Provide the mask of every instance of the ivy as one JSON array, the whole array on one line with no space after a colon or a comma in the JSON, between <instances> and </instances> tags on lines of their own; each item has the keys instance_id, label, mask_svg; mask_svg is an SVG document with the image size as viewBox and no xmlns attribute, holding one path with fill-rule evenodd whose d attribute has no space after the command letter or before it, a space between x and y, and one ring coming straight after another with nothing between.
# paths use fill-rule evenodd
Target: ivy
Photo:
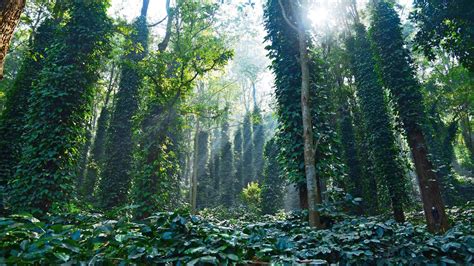
<instances>
[{"instance_id":1,"label":"ivy","mask_svg":"<svg viewBox=\"0 0 474 266\"><path fill-rule=\"evenodd\" d=\"M132 170L134 142L133 137L133 117L136 113L138 109L138 103L139 91L143 79L142 74L139 70L138 65L144 58L148 51L148 30L146 17L140 16L135 21L132 26L132 32L130 37L131 46L124 57L121 66L121 77L118 90L115 96L116 100L115 106L107 133L107 139L103 172L99 185L98 196L100 200L100 205L105 208L117 207L126 204L128 199L127 196L131 181L131 174Z\"/></svg>"},{"instance_id":2,"label":"ivy","mask_svg":"<svg viewBox=\"0 0 474 266\"><path fill-rule=\"evenodd\" d=\"M41 24L28 52L22 62L21 67L12 87L8 92L5 105L5 109L0 118L0 133L3 137L0 141L0 185L5 190L9 180L12 179L15 173L15 167L19 162L21 158L22 136L25 130L25 126L27 118L28 103L32 88L41 71L46 54L46 50L51 44L56 28L56 20L48 19ZM3 194L0 200L3 207Z\"/></svg>"},{"instance_id":3,"label":"ivy","mask_svg":"<svg viewBox=\"0 0 474 266\"><path fill-rule=\"evenodd\" d=\"M221 148L220 153L221 161L219 165L219 179L221 183L220 186L222 188L222 192L221 199L219 203L224 206L229 207L233 205L235 201L235 196L240 191L236 191L236 181L234 178L234 171L233 166L234 160L232 150L232 144L229 138L229 130L228 117L224 117L224 121L222 122L221 141Z\"/></svg>"},{"instance_id":4,"label":"ivy","mask_svg":"<svg viewBox=\"0 0 474 266\"><path fill-rule=\"evenodd\" d=\"M252 130L252 113L247 112L244 117L242 129L242 145L243 150L242 161L243 167L242 169L243 187L246 187L250 182L254 181L254 177L255 171L253 161L254 163L254 146Z\"/></svg>"},{"instance_id":5,"label":"ivy","mask_svg":"<svg viewBox=\"0 0 474 266\"><path fill-rule=\"evenodd\" d=\"M111 24L106 14L106 1L78 1L72 1L66 5L69 18L63 27L55 32L55 36L44 60L44 66L40 73L31 93L30 107L27 116L23 144L22 155L14 179L10 181L11 191L11 203L17 211L26 210L36 213L50 211L54 204L67 202L72 199L74 191L74 183L76 179L76 168L80 147L83 142L85 123L90 115L92 102L94 95L94 86L98 78L97 71L101 65L101 57L108 52L109 48L107 44L111 29Z\"/></svg>"},{"instance_id":6,"label":"ivy","mask_svg":"<svg viewBox=\"0 0 474 266\"><path fill-rule=\"evenodd\" d=\"M266 142L264 151L265 161L264 172L264 176L262 184L262 214L275 214L282 205L283 207L283 202L285 187L286 183L277 158L279 150L276 142L274 138L273 138Z\"/></svg>"},{"instance_id":7,"label":"ivy","mask_svg":"<svg viewBox=\"0 0 474 266\"><path fill-rule=\"evenodd\" d=\"M378 218L348 217L335 223L329 230L314 230L306 224L304 215L296 213L282 217L274 216L266 216L264 221L253 223L240 221L235 223L219 223L209 216L194 216L183 213L156 213L140 223L125 219L112 220L100 214L77 213L51 217L47 220L39 220L30 215L24 214L0 218L0 263L9 264L55 264L68 263L115 264L119 263L132 264L161 264L165 263L182 264L206 263L211 264L288 263L331 263L347 265L371 264L472 264L474 255L473 220L472 206L461 208L455 208L450 211L458 222L449 231L442 235L433 235L427 232L425 226L409 223L402 224Z\"/></svg>"},{"instance_id":8,"label":"ivy","mask_svg":"<svg viewBox=\"0 0 474 266\"><path fill-rule=\"evenodd\" d=\"M440 1L414 0L414 10L411 14L411 20L416 23L420 29L417 33L415 39L416 48L423 51L426 56L431 60L435 59L435 48L444 49L459 58L462 65L472 72L474 71L474 62L473 58L474 50L474 22L472 10L474 10L474 3L469 0L463 0L444 2Z\"/></svg>"},{"instance_id":9,"label":"ivy","mask_svg":"<svg viewBox=\"0 0 474 266\"><path fill-rule=\"evenodd\" d=\"M383 87L379 84L377 74L374 68L375 63L373 57L370 46L364 26L360 24L355 24L356 37L353 39L349 39L347 43L348 49L351 59L352 70L354 74L359 98L364 118L366 122L366 130L370 137L369 142L371 151L374 156L374 164L377 176L371 178L376 178L377 181L388 187L389 194L396 221L404 221L403 205L407 203L406 190L408 184L404 170L399 159L399 149L396 144L394 129L390 120L389 110L384 95Z\"/></svg>"},{"instance_id":10,"label":"ivy","mask_svg":"<svg viewBox=\"0 0 474 266\"><path fill-rule=\"evenodd\" d=\"M253 158L254 178L252 179L261 181L263 178L264 158L265 132L261 110L256 105L252 113L252 124L253 150L254 154Z\"/></svg>"},{"instance_id":11,"label":"ivy","mask_svg":"<svg viewBox=\"0 0 474 266\"><path fill-rule=\"evenodd\" d=\"M197 79L210 72L223 67L232 56L232 52L225 47L221 39L211 33L214 26L214 17L218 7L214 4L202 4L198 1L179 1L174 11L174 18L179 26L173 27L170 42L170 51L159 51L153 52L143 61L145 78L138 111L134 121L138 125L133 138L138 144L134 149L134 168L132 182L131 202L138 207L136 211L136 217L145 218L153 212L174 209L182 200L180 196L180 166L179 161L182 151L180 146L183 129L182 115L186 110L182 103L189 95ZM207 149L207 141L203 140L201 149ZM230 167L224 169L232 171ZM206 156L206 152L200 154Z\"/></svg>"}]
</instances>

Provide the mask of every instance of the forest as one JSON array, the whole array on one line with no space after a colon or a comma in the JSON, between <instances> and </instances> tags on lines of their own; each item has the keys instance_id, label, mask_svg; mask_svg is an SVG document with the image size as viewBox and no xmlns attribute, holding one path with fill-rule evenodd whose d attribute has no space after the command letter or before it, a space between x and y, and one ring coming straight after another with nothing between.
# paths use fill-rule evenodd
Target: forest
<instances>
[{"instance_id":1,"label":"forest","mask_svg":"<svg viewBox=\"0 0 474 266\"><path fill-rule=\"evenodd\" d=\"M0 0L0 265L474 265L474 0Z\"/></svg>"}]
</instances>

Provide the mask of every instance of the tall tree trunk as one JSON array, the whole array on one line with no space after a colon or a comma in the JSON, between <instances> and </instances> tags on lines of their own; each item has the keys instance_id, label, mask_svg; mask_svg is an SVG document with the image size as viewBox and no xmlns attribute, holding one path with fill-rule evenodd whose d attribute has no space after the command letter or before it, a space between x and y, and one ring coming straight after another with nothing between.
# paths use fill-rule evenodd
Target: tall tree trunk
<instances>
[{"instance_id":1,"label":"tall tree trunk","mask_svg":"<svg viewBox=\"0 0 474 266\"><path fill-rule=\"evenodd\" d=\"M460 120L461 127L461 131L462 135L465 145L468 150L470 156L471 162L472 163L474 163L474 134L471 129L471 123L468 115L465 115L467 116Z\"/></svg>"},{"instance_id":2,"label":"tall tree trunk","mask_svg":"<svg viewBox=\"0 0 474 266\"><path fill-rule=\"evenodd\" d=\"M150 0L143 0L141 12L141 16L144 17L148 16L147 15L149 4Z\"/></svg>"},{"instance_id":3,"label":"tall tree trunk","mask_svg":"<svg viewBox=\"0 0 474 266\"><path fill-rule=\"evenodd\" d=\"M135 143L133 137L133 119L139 107L139 90L142 85L143 77L141 72L137 69L137 65L145 58L148 53L148 41L149 33L146 16L148 5L148 1L144 0L141 14L132 25L133 31L130 37L130 42L135 46L139 45L144 49L127 51L122 64L119 85L117 92L114 98L115 104L107 133L107 142L106 146L103 172L99 186L99 196L102 207L107 208L115 207L126 204L131 183L131 176L133 157L133 151Z\"/></svg>"},{"instance_id":4,"label":"tall tree trunk","mask_svg":"<svg viewBox=\"0 0 474 266\"><path fill-rule=\"evenodd\" d=\"M14 30L19 21L20 16L24 8L26 1L24 0L2 0L0 3L0 81L3 77L3 72L4 60L8 50L9 44L13 36Z\"/></svg>"},{"instance_id":5,"label":"tall tree trunk","mask_svg":"<svg viewBox=\"0 0 474 266\"><path fill-rule=\"evenodd\" d=\"M256 92L256 85L254 81L251 81L252 87L252 95L254 106L254 110L258 109L258 106Z\"/></svg>"},{"instance_id":6,"label":"tall tree trunk","mask_svg":"<svg viewBox=\"0 0 474 266\"><path fill-rule=\"evenodd\" d=\"M408 132L408 142L411 149L418 178L425 216L428 226L431 231L444 231L449 227L447 218L441 196L441 191L437 179L436 174L433 170L433 165L428 159L428 153L424 136L420 128Z\"/></svg>"},{"instance_id":7,"label":"tall tree trunk","mask_svg":"<svg viewBox=\"0 0 474 266\"><path fill-rule=\"evenodd\" d=\"M198 141L199 137L200 129L200 122L198 117L196 115L196 127L194 141L194 153L193 168L191 184L190 198L191 206L191 212L194 213L196 212L197 200L197 188L198 186L197 181L198 183L197 177L199 165L198 151L199 145Z\"/></svg>"},{"instance_id":8,"label":"tall tree trunk","mask_svg":"<svg viewBox=\"0 0 474 266\"><path fill-rule=\"evenodd\" d=\"M421 193L426 220L428 228L431 232L445 232L449 227L448 220L445 210L435 170L428 156L427 146L424 134L421 126L426 120L426 113L422 104L423 98L419 84L415 76L415 71L409 51L405 47L399 15L391 4L385 1L376 1L372 10L372 15L371 36L373 44L373 48L378 52L377 58L380 72L386 86L392 93L396 100L400 116L406 131L409 145L413 156Z\"/></svg>"},{"instance_id":9,"label":"tall tree trunk","mask_svg":"<svg viewBox=\"0 0 474 266\"><path fill-rule=\"evenodd\" d=\"M304 159L306 179L308 198L309 225L313 227L321 227L320 214L317 210L317 205L322 203L322 199L320 191L320 181L316 175L315 146L313 135L313 129L311 113L309 104L310 100L310 83L309 60L306 36L303 20L302 22L302 18L298 26L298 38L302 78L301 83L301 104L303 124L304 154Z\"/></svg>"},{"instance_id":10,"label":"tall tree trunk","mask_svg":"<svg viewBox=\"0 0 474 266\"><path fill-rule=\"evenodd\" d=\"M88 161L87 170L84 176L85 178L81 188L81 192L87 201L92 201L94 197L94 193L99 177L99 173L102 172L105 155L106 134L110 120L110 111L111 107L109 105L111 95L117 81L119 75L115 74L116 66L114 63L112 67L108 86L105 97L104 103L101 109L97 122L94 142L93 142L91 150L91 155Z\"/></svg>"}]
</instances>

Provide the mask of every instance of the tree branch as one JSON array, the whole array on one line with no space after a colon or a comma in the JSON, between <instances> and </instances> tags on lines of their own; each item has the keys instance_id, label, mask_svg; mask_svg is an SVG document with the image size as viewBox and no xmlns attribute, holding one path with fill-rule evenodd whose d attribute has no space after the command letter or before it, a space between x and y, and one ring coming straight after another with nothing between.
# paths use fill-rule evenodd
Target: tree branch
<instances>
[{"instance_id":1,"label":"tree branch","mask_svg":"<svg viewBox=\"0 0 474 266\"><path fill-rule=\"evenodd\" d=\"M286 13L286 11L283 5L281 0L278 0L278 2L280 6L283 17L287 24L296 31L298 31L298 30L297 26L290 21Z\"/></svg>"}]
</instances>

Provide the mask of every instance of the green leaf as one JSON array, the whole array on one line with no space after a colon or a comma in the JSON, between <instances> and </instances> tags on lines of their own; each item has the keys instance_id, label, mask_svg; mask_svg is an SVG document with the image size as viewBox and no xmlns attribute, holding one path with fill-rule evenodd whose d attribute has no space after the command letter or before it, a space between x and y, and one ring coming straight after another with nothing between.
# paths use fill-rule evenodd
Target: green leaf
<instances>
[{"instance_id":1,"label":"green leaf","mask_svg":"<svg viewBox=\"0 0 474 266\"><path fill-rule=\"evenodd\" d=\"M237 255L233 254L227 254L226 257L231 260L235 261L239 261L239 257Z\"/></svg>"},{"instance_id":2,"label":"green leaf","mask_svg":"<svg viewBox=\"0 0 474 266\"><path fill-rule=\"evenodd\" d=\"M81 236L81 230L77 230L71 235L71 239L75 241L79 240Z\"/></svg>"},{"instance_id":3,"label":"green leaf","mask_svg":"<svg viewBox=\"0 0 474 266\"><path fill-rule=\"evenodd\" d=\"M173 232L171 232L167 231L169 232L164 232L162 235L162 239L165 240L171 240L173 237Z\"/></svg>"},{"instance_id":4,"label":"green leaf","mask_svg":"<svg viewBox=\"0 0 474 266\"><path fill-rule=\"evenodd\" d=\"M70 256L64 253L56 252L55 251L54 256L55 256L59 259L63 261L63 262L67 262L70 258Z\"/></svg>"}]
</instances>

